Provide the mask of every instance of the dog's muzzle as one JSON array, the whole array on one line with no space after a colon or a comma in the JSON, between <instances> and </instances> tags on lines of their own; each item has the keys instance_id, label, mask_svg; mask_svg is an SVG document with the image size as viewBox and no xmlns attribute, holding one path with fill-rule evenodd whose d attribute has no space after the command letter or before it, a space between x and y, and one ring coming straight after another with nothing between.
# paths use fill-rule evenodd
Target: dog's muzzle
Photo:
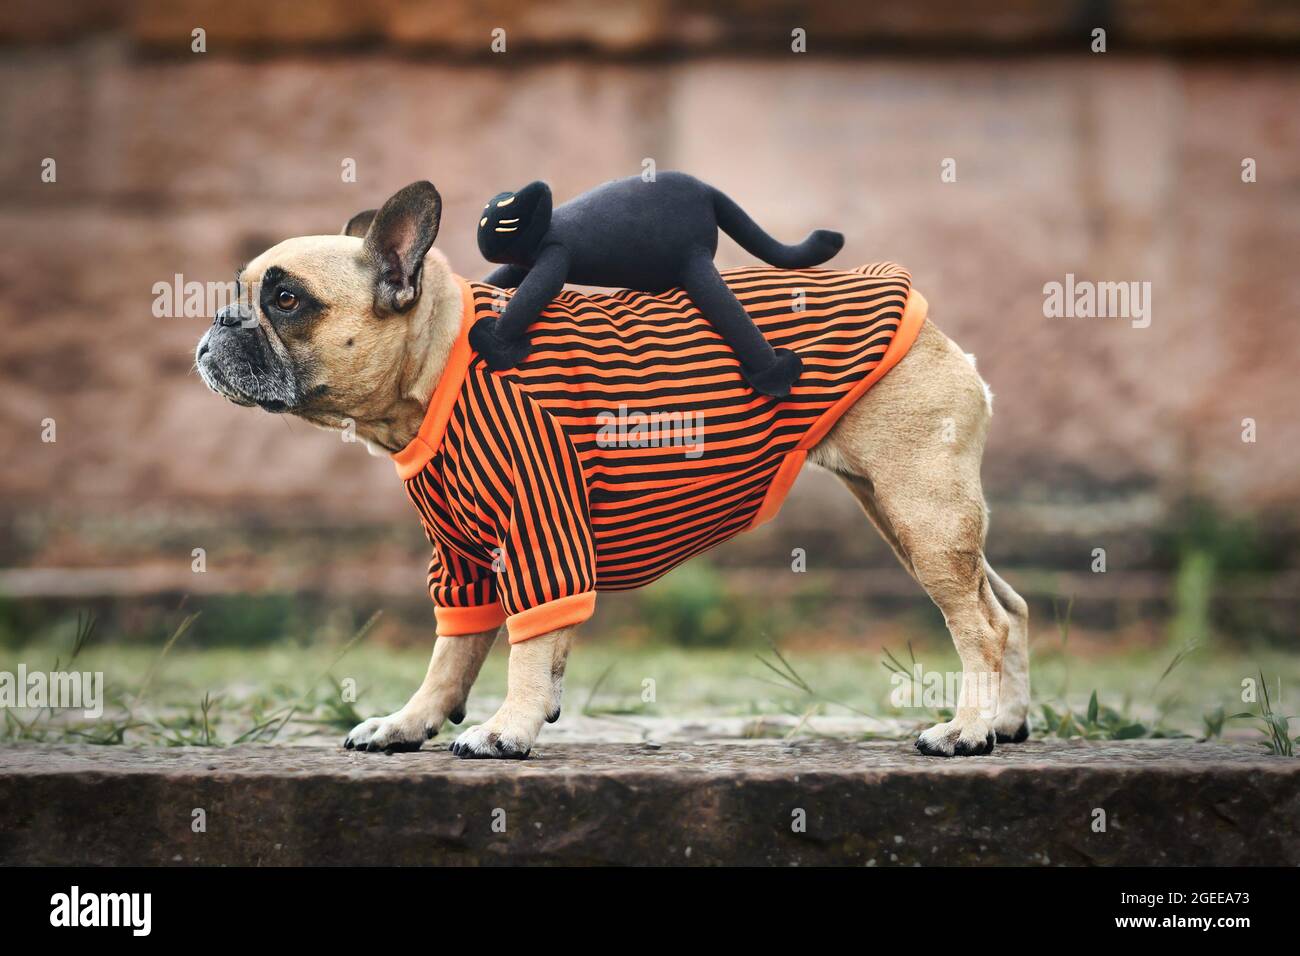
<instances>
[{"instance_id":1,"label":"dog's muzzle","mask_svg":"<svg viewBox=\"0 0 1300 956\"><path fill-rule=\"evenodd\" d=\"M240 406L257 405L270 412L285 412L295 407L298 392L293 374L276 355L254 312L242 304L234 303L220 309L196 348L196 366L207 387Z\"/></svg>"},{"instance_id":2,"label":"dog's muzzle","mask_svg":"<svg viewBox=\"0 0 1300 956\"><path fill-rule=\"evenodd\" d=\"M256 315L242 303L233 303L227 305L218 311L214 319L214 325L229 328L239 328L248 329L257 327Z\"/></svg>"}]
</instances>

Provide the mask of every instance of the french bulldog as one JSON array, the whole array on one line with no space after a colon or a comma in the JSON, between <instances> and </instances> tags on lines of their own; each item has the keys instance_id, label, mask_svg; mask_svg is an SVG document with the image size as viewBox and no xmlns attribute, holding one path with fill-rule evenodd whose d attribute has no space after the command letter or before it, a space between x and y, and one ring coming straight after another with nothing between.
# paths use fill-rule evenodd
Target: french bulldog
<instances>
[{"instance_id":1,"label":"french bulldog","mask_svg":"<svg viewBox=\"0 0 1300 956\"><path fill-rule=\"evenodd\" d=\"M373 453L394 456L436 549L429 587L438 603L439 629L424 682L396 713L366 720L346 735L345 747L370 752L417 750L449 721L462 722L469 692L499 631L511 638L506 698L492 718L457 735L450 749L461 757L520 758L528 756L545 722L558 719L566 659L575 634L609 571L591 523L602 517L594 491L589 499L572 436L548 403L564 401L564 389L523 391L518 375L572 374L571 362L548 367L546 329L537 334L529 372L491 372L467 344L472 292L434 246L442 203L432 183L416 182L348 222L341 234L293 237L265 251L241 269L239 300L220 310L197 346L196 368L208 388L236 404L294 416L331 430L351 427ZM970 357L938 330L909 294L900 320L895 309L889 328L911 326L910 343L864 392L853 391L826 425L762 474L787 486L805 459L837 475L909 572L941 610L963 666L962 682L953 717L922 732L915 744L927 756L979 755L1027 737L1030 696L1027 605L984 558L987 511L979 479L993 399ZM542 506L527 511L528 534L569 555L540 608L528 595L536 582L500 571L488 549L458 537L472 523L507 536L520 516L487 501L493 493L464 494L454 472L491 459L493 442ZM746 422L780 402L748 391L725 357L677 367L665 388L688 389L705 373L746 409ZM604 303L628 307L639 293L596 300L565 292L555 301L553 329L576 331ZM860 274L807 271L795 278L812 286L830 275L841 299L868 280ZM764 270L740 270L727 281L736 289L769 281ZM510 464L511 448L532 442L542 449L536 462ZM455 441L485 446L459 457L431 446ZM441 408L457 391L474 390L477 403ZM638 373L622 389L659 388L655 377ZM505 422L473 420L485 409L507 406ZM760 490L752 510L767 513L773 492ZM765 335L796 314L783 305ZM814 364L804 378L812 390L822 374ZM671 297L652 301L656 308L685 307ZM609 586L638 586L635 574ZM652 484L659 464L643 465ZM636 522L639 498L624 517ZM744 528L761 516L745 514Z\"/></svg>"}]
</instances>

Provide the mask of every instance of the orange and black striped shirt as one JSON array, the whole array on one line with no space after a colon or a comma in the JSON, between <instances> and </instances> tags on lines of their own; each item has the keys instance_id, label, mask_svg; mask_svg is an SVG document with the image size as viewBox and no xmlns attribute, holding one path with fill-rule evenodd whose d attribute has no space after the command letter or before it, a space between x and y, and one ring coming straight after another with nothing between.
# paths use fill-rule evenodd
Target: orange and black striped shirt
<instances>
[{"instance_id":1,"label":"orange and black striped shirt","mask_svg":"<svg viewBox=\"0 0 1300 956\"><path fill-rule=\"evenodd\" d=\"M906 353L925 317L926 307L905 269L889 262L846 271L746 268L723 272L724 279L772 345L798 352L804 370L787 398L758 395L741 379L737 357L680 289L657 295L626 291L590 295L567 290L555 298L531 328L532 353L514 369L493 373L467 343L468 328L481 317L498 315L512 292L460 279L464 305L460 332L418 435L393 458L434 550L427 577L441 636L477 633L506 623L513 643L585 620L594 612L595 592L644 586L682 562L775 515L807 455L845 410Z\"/></svg>"}]
</instances>

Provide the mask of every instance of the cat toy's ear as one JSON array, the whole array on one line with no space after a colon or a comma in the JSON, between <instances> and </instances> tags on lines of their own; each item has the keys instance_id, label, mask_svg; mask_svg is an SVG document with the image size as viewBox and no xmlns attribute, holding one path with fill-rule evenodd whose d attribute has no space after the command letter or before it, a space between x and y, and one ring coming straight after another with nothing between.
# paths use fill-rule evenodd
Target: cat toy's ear
<instances>
[{"instance_id":1,"label":"cat toy's ear","mask_svg":"<svg viewBox=\"0 0 1300 956\"><path fill-rule=\"evenodd\" d=\"M549 229L553 210L552 192L547 183L540 181L533 181L516 193L517 203L524 211L529 230L536 233L538 240Z\"/></svg>"},{"instance_id":2,"label":"cat toy's ear","mask_svg":"<svg viewBox=\"0 0 1300 956\"><path fill-rule=\"evenodd\" d=\"M552 193L550 187L543 181L533 181L516 193L516 203L520 208L521 224L525 227L521 236L521 245L531 250L537 247L550 229L553 209Z\"/></svg>"}]
</instances>

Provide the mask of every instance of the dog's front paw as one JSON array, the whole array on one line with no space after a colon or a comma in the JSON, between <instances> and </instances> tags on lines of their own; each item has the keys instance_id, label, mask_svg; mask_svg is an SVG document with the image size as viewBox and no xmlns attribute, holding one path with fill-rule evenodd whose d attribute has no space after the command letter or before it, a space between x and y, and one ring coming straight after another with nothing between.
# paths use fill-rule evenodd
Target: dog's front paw
<instances>
[{"instance_id":1,"label":"dog's front paw","mask_svg":"<svg viewBox=\"0 0 1300 956\"><path fill-rule=\"evenodd\" d=\"M916 748L927 756L971 756L989 753L994 749L995 736L990 723L982 718L975 716L938 724L923 732L916 741Z\"/></svg>"},{"instance_id":2,"label":"dog's front paw","mask_svg":"<svg viewBox=\"0 0 1300 956\"><path fill-rule=\"evenodd\" d=\"M492 729L488 724L473 727L459 735L449 749L460 758L526 759L531 751L532 741L513 734Z\"/></svg>"},{"instance_id":3,"label":"dog's front paw","mask_svg":"<svg viewBox=\"0 0 1300 956\"><path fill-rule=\"evenodd\" d=\"M356 726L345 738L343 745L346 749L354 749L363 751L392 753L418 750L424 741L435 736L442 720L434 721L431 716L399 711L386 717L369 719Z\"/></svg>"},{"instance_id":4,"label":"dog's front paw","mask_svg":"<svg viewBox=\"0 0 1300 956\"><path fill-rule=\"evenodd\" d=\"M468 758L522 759L529 757L536 734L521 730L513 730L505 723L494 718L483 724L472 727L461 733L448 748L459 757Z\"/></svg>"}]
</instances>

